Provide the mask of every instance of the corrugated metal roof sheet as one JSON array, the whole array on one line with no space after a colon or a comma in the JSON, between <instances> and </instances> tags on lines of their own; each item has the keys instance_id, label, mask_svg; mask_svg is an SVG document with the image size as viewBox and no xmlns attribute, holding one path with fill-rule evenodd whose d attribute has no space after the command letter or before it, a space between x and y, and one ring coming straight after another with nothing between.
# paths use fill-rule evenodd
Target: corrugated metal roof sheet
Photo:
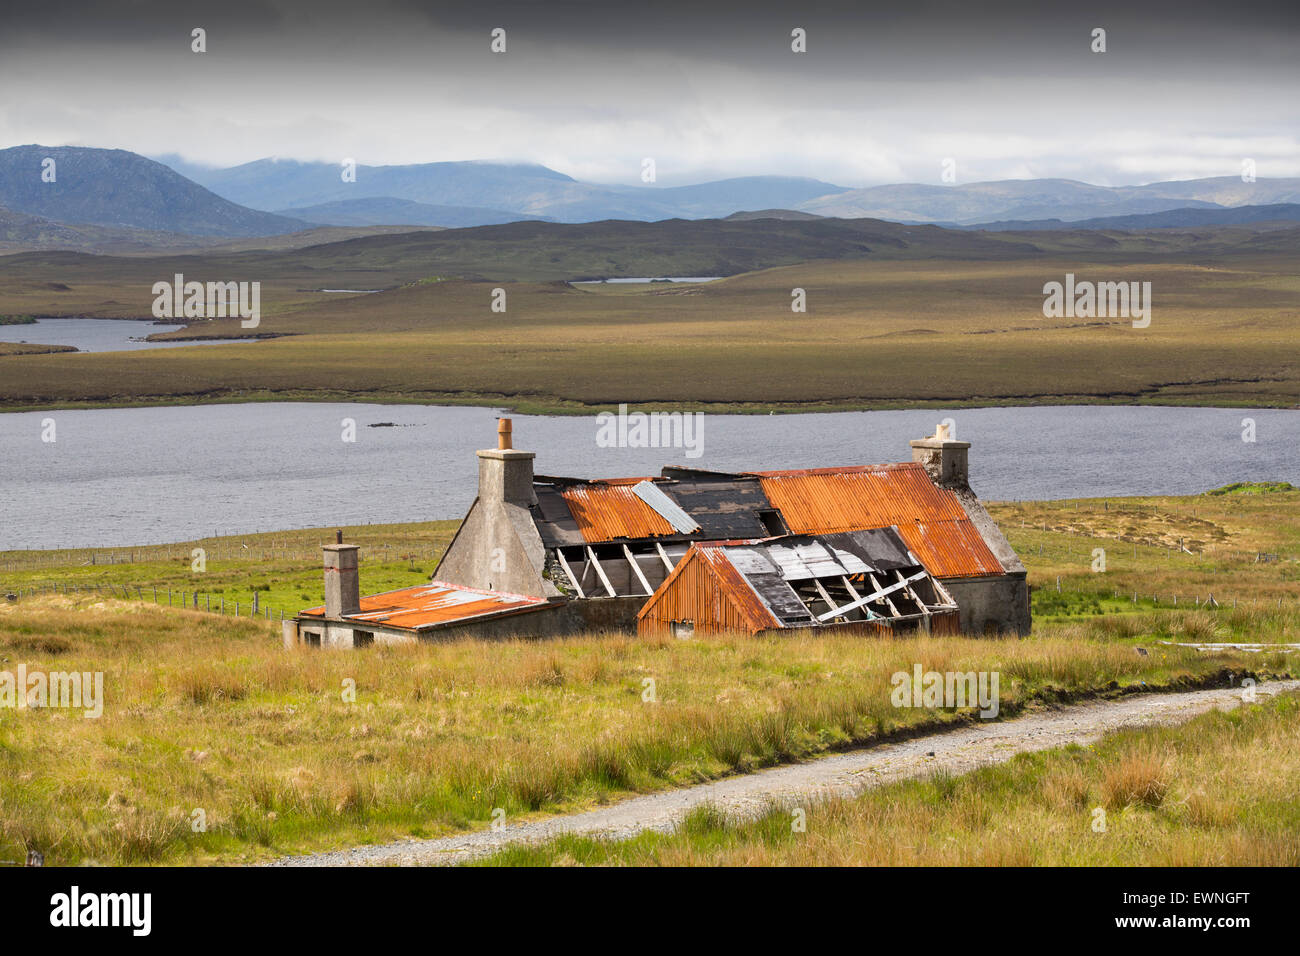
<instances>
[{"instance_id":1,"label":"corrugated metal roof sheet","mask_svg":"<svg viewBox=\"0 0 1300 956\"><path fill-rule=\"evenodd\" d=\"M765 548L767 555L778 565L782 577L788 580L833 577L871 570L860 561L855 561L857 566L851 570L826 546L815 540L795 540L788 544L771 544Z\"/></svg>"},{"instance_id":2,"label":"corrugated metal roof sheet","mask_svg":"<svg viewBox=\"0 0 1300 956\"><path fill-rule=\"evenodd\" d=\"M742 616L753 630L782 627L782 622L744 574L732 563L727 548L697 548L693 550L696 560L702 561L710 567L735 610ZM669 590L666 583L661 588L665 593Z\"/></svg>"},{"instance_id":3,"label":"corrugated metal roof sheet","mask_svg":"<svg viewBox=\"0 0 1300 956\"><path fill-rule=\"evenodd\" d=\"M898 534L895 525L888 529L858 530L840 533L819 535L819 539L834 550L841 563L848 567L855 561L859 565L881 571L885 571L918 566L921 562L909 549Z\"/></svg>"},{"instance_id":4,"label":"corrugated metal roof sheet","mask_svg":"<svg viewBox=\"0 0 1300 956\"><path fill-rule=\"evenodd\" d=\"M935 485L921 464L910 462L885 465L752 473L759 477L766 496L782 515L792 532L804 534L826 534L896 525L906 545L936 577L961 577L1004 573L1004 569L967 515L956 495Z\"/></svg>"},{"instance_id":5,"label":"corrugated metal roof sheet","mask_svg":"<svg viewBox=\"0 0 1300 956\"><path fill-rule=\"evenodd\" d=\"M754 477L740 479L720 480L680 479L660 486L701 526L699 537L714 538L765 537L772 534L759 517L762 512L770 510L770 505L762 491L760 482Z\"/></svg>"},{"instance_id":6,"label":"corrugated metal roof sheet","mask_svg":"<svg viewBox=\"0 0 1300 956\"><path fill-rule=\"evenodd\" d=\"M638 539L678 534L671 524L632 490L637 478L631 485L624 483L600 482L566 485L557 489L567 504L575 522L586 541L592 543L622 539Z\"/></svg>"},{"instance_id":7,"label":"corrugated metal roof sheet","mask_svg":"<svg viewBox=\"0 0 1300 956\"><path fill-rule=\"evenodd\" d=\"M640 481L632 487L632 491L665 519L676 531L687 534L701 531L700 525L683 509L650 481Z\"/></svg>"},{"instance_id":8,"label":"corrugated metal roof sheet","mask_svg":"<svg viewBox=\"0 0 1300 956\"><path fill-rule=\"evenodd\" d=\"M435 581L428 584L360 597L360 613L345 616L346 620L414 630L441 625L446 625L540 609L548 604L545 599L494 591L487 591ZM325 609L321 606L302 611L300 616L323 618Z\"/></svg>"},{"instance_id":9,"label":"corrugated metal roof sheet","mask_svg":"<svg viewBox=\"0 0 1300 956\"><path fill-rule=\"evenodd\" d=\"M717 474L693 481L688 472L680 470L677 480L654 482L654 486L701 525L694 538L757 536L764 534L758 511L777 508L792 534L825 535L896 526L907 547L935 575L942 578L1003 574L1005 570L966 513L956 494L935 485L920 463L906 462L879 465L746 473L730 481ZM682 536L682 532L634 492L633 486L648 479L628 478L572 483L557 478L554 486L538 488L547 545L567 544L579 535L584 543ZM558 494L572 516L572 525L548 511L543 495ZM577 530L563 533L565 524Z\"/></svg>"}]
</instances>

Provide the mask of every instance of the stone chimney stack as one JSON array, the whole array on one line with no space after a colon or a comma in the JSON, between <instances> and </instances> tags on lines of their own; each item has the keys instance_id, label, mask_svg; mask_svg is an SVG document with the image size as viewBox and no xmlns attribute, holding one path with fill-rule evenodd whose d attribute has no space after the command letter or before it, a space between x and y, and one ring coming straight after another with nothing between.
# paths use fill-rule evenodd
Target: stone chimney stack
<instances>
[{"instance_id":1,"label":"stone chimney stack","mask_svg":"<svg viewBox=\"0 0 1300 956\"><path fill-rule=\"evenodd\" d=\"M335 618L360 612L360 602L358 546L342 543L342 531L336 532L336 544L324 546L325 614L327 618Z\"/></svg>"},{"instance_id":2,"label":"stone chimney stack","mask_svg":"<svg viewBox=\"0 0 1300 956\"><path fill-rule=\"evenodd\" d=\"M940 423L933 436L910 442L913 461L921 463L933 481L941 487L962 489L969 488L968 453L970 442L956 441L950 436L950 426Z\"/></svg>"},{"instance_id":3,"label":"stone chimney stack","mask_svg":"<svg viewBox=\"0 0 1300 956\"><path fill-rule=\"evenodd\" d=\"M532 509L539 503L534 490L534 453L513 448L511 419L501 418L497 425L498 447L477 451L479 476L477 498L433 574L435 580L468 587L552 599L562 598L561 593L544 573L549 553L541 538Z\"/></svg>"},{"instance_id":4,"label":"stone chimney stack","mask_svg":"<svg viewBox=\"0 0 1300 956\"><path fill-rule=\"evenodd\" d=\"M537 504L533 486L533 463L535 453L517 450L512 448L512 424L510 418L501 418L498 422L498 448L477 451L479 462L479 500L486 502L506 502L526 506Z\"/></svg>"}]
</instances>

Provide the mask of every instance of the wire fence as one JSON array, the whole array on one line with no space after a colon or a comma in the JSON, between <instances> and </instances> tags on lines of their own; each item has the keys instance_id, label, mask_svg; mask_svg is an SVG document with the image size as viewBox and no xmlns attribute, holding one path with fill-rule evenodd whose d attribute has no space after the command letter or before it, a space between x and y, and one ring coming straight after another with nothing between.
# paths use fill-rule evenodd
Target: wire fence
<instances>
[{"instance_id":1,"label":"wire fence","mask_svg":"<svg viewBox=\"0 0 1300 956\"><path fill-rule=\"evenodd\" d=\"M0 559L0 572L13 572L62 567L85 567L156 563L189 563L196 559L195 549L201 550L203 559L209 563L249 561L270 561L320 563L321 548L275 547L224 544L216 547L207 547L199 543L192 547L156 546L127 549L83 549L66 551L11 554ZM361 559L380 564L438 558L440 547L397 547L389 545L362 546L360 550ZM322 545L334 542L322 540Z\"/></svg>"},{"instance_id":2,"label":"wire fence","mask_svg":"<svg viewBox=\"0 0 1300 956\"><path fill-rule=\"evenodd\" d=\"M192 591L146 586L103 584L73 584L51 582L7 590L4 595L6 600L15 601L25 597L61 594L71 596L90 595L148 602L166 606L240 617L261 618L271 621L283 621L288 617L295 617L296 612L285 613L284 608L274 608L261 602L257 592L253 592L253 599L249 601L232 600L228 602L224 595L214 595L209 592Z\"/></svg>"},{"instance_id":3,"label":"wire fence","mask_svg":"<svg viewBox=\"0 0 1300 956\"><path fill-rule=\"evenodd\" d=\"M1168 547L1152 545L1127 539L1108 537L1084 533L1073 533L1059 529L1050 529L1046 531L1087 543L1077 550L1069 545L1058 545L1042 542L1014 548L1021 556L1055 556L1088 558L1092 553L1092 544L1113 542L1123 547L1105 547L1108 556L1129 554L1134 558L1139 557L1139 549L1144 549L1143 557L1155 556L1170 559L1185 557L1200 559L1210 558L1224 562L1235 561L1245 563L1274 563L1284 561L1296 561L1300 559L1275 553L1259 551L1246 551L1218 548L1193 551L1183 546ZM1012 537L1016 529L1012 528Z\"/></svg>"},{"instance_id":4,"label":"wire fence","mask_svg":"<svg viewBox=\"0 0 1300 956\"><path fill-rule=\"evenodd\" d=\"M251 600L227 600L225 595L200 591L132 585L47 582L8 590L2 596L9 601L45 595L81 596L86 595L140 601L177 608L280 622L296 616L297 611L290 612L265 604L256 591ZM1299 593L1292 600L1248 598L1214 592L1183 594L1173 592L1145 594L1136 589L1131 591L1112 587L1111 600L1126 600L1135 605L1149 605L1155 608L1211 610L1244 608L1258 610L1274 606L1279 609L1300 601ZM1051 592L1094 598L1104 594L1104 587L1071 587L1071 582L1057 575L1054 584L1035 584L1032 589L1036 596Z\"/></svg>"}]
</instances>

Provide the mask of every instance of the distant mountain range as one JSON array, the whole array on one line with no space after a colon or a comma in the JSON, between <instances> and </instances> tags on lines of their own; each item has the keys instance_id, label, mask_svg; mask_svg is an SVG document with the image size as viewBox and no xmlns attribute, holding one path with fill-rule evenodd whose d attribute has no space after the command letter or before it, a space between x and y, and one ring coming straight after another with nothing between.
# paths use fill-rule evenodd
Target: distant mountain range
<instances>
[{"instance_id":1,"label":"distant mountain range","mask_svg":"<svg viewBox=\"0 0 1300 956\"><path fill-rule=\"evenodd\" d=\"M445 216L458 208L460 221L426 221L430 225L491 225L487 220L469 222L472 210L514 215L516 219L548 219L565 223L618 219L652 221L673 218L719 218L744 208L786 207L845 191L844 187L811 179L771 176L747 177L682 187L614 186L585 183L541 165L480 162L446 162L400 166L356 166L355 181L345 182L338 164L265 159L226 169L208 169L178 162L185 175L219 195L253 209L272 210L312 208L361 199L404 200L441 207Z\"/></svg>"},{"instance_id":2,"label":"distant mountain range","mask_svg":"<svg viewBox=\"0 0 1300 956\"><path fill-rule=\"evenodd\" d=\"M308 228L307 222L245 207L210 192L162 164L125 150L27 145L0 150L0 205L12 211L59 222L208 236L238 237L282 234ZM52 170L52 182L42 175L46 169Z\"/></svg>"},{"instance_id":3,"label":"distant mountain range","mask_svg":"<svg viewBox=\"0 0 1300 956\"><path fill-rule=\"evenodd\" d=\"M346 210L326 204L361 199L405 200L439 207L417 220L420 224L454 226L492 224L483 211L562 222L722 218L748 209L841 218L874 218L911 224L968 225L1010 221L1087 220L1194 208L1219 209L1249 205L1300 203L1300 179L1280 179L1243 183L1238 176L1106 188L1064 179L1014 180L956 185L903 184L853 189L812 179L772 176L734 178L684 187L616 186L585 183L540 165L466 162L356 168L356 182L343 183L339 165L266 159L227 169L207 169L176 161L181 172L225 198L250 207L338 225L360 225L361 219L329 218L355 215L374 225L399 211L399 207L366 207L358 204ZM405 215L415 216L422 211L408 208Z\"/></svg>"},{"instance_id":4,"label":"distant mountain range","mask_svg":"<svg viewBox=\"0 0 1300 956\"><path fill-rule=\"evenodd\" d=\"M0 242L10 247L144 250L151 246L179 248L191 239L244 239L283 235L324 227L358 230L400 226L462 228L530 221L566 223L684 219L867 219L983 230L1139 229L1300 221L1300 179L1262 180L1252 184L1230 177L1103 188L1068 180L1019 180L949 186L908 184L851 189L808 178L769 176L745 177L674 187L587 184L541 165L480 162L449 162L399 166L357 166L355 182L346 182L335 164L266 159L226 169L203 168L169 156L166 164L123 150L29 145L0 150ZM52 181L42 175L48 158L54 161Z\"/></svg>"},{"instance_id":5,"label":"distant mountain range","mask_svg":"<svg viewBox=\"0 0 1300 956\"><path fill-rule=\"evenodd\" d=\"M1237 176L1157 183L1140 186L1105 187L1061 179L1015 180L944 186L914 184L888 185L848 191L796 205L796 209L842 218L878 218L901 222L961 225L1010 220L1029 221L1059 219L1068 221L1163 212L1173 209L1229 207L1300 202L1300 179L1275 179L1244 183Z\"/></svg>"}]
</instances>

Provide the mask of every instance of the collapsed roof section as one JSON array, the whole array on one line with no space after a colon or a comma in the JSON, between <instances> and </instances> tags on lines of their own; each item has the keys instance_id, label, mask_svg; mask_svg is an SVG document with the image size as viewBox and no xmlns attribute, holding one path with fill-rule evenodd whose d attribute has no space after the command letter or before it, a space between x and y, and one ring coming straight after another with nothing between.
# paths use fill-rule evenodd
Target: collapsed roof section
<instances>
[{"instance_id":1,"label":"collapsed roof section","mask_svg":"<svg viewBox=\"0 0 1300 956\"><path fill-rule=\"evenodd\" d=\"M931 576L905 544L895 527L822 536L792 535L757 540L695 543L638 614L639 630L695 628L706 630L740 629L752 632L782 629L867 624L884 631L900 625L929 628L933 620L943 621L943 630L955 630L959 608L942 584Z\"/></svg>"},{"instance_id":2,"label":"collapsed roof section","mask_svg":"<svg viewBox=\"0 0 1300 956\"><path fill-rule=\"evenodd\" d=\"M908 463L790 471L723 473L666 467L659 478L587 480L538 476L533 483L537 501L533 514L543 543L548 550L564 549L568 558L581 548L583 559L593 546L631 545L634 553L657 544L766 538L786 534L822 535L895 526L904 543L937 578L955 578L1005 574L1005 569L953 490L937 486L920 463Z\"/></svg>"},{"instance_id":3,"label":"collapsed roof section","mask_svg":"<svg viewBox=\"0 0 1300 956\"><path fill-rule=\"evenodd\" d=\"M771 533L757 516L771 508L756 479L748 478L703 482L674 480L667 477L590 480L538 476L533 486L538 500L538 528L547 547L608 543L619 541L721 539L764 537ZM672 524L678 510L694 523L696 531L682 531ZM643 494L647 485L662 495L659 509Z\"/></svg>"},{"instance_id":4,"label":"collapsed roof section","mask_svg":"<svg viewBox=\"0 0 1300 956\"><path fill-rule=\"evenodd\" d=\"M361 597L359 611L342 615L338 620L359 625L369 624L415 632L422 632L483 621L546 608L549 602L540 598L471 588L439 581L427 584ZM326 619L325 607L320 606L301 611L298 618L308 625L313 618Z\"/></svg>"}]
</instances>

